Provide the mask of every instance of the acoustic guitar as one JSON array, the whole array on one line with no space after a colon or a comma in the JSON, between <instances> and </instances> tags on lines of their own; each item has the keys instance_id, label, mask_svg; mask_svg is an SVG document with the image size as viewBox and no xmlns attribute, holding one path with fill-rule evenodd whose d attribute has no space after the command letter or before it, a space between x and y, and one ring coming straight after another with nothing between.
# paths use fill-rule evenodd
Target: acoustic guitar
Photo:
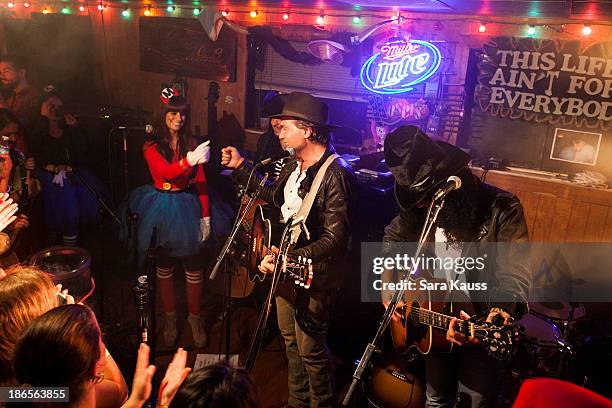
<instances>
[{"instance_id":1,"label":"acoustic guitar","mask_svg":"<svg viewBox=\"0 0 612 408\"><path fill-rule=\"evenodd\" d=\"M249 279L254 282L258 280L262 282L267 279L269 274L260 273L258 266L261 262L264 256L270 254L276 256L271 249L271 223L269 219L265 218L262 207L258 205L255 210L254 216L251 225L250 242L247 260L247 267L249 274ZM287 276L295 280L295 284L306 289L310 288L314 275L313 271L312 260L301 256L294 256L288 255L285 260L282 270Z\"/></svg>"},{"instance_id":2,"label":"acoustic guitar","mask_svg":"<svg viewBox=\"0 0 612 408\"><path fill-rule=\"evenodd\" d=\"M395 310L400 316L399 321L392 320L390 324L393 343L398 353L405 353L415 350L425 355L433 351L444 352L451 352L454 345L446 340L446 333L454 313L458 315L460 310L471 312L469 303L463 304L460 308L458 302L432 302L432 294L421 281L432 282L432 279L419 278L415 281L415 290L406 291L406 295L412 297L401 307ZM518 332L516 326L498 326L482 321L463 320L458 318L455 328L456 332L478 339L481 345L487 348L490 355L500 359L506 358L511 355Z\"/></svg>"}]
</instances>

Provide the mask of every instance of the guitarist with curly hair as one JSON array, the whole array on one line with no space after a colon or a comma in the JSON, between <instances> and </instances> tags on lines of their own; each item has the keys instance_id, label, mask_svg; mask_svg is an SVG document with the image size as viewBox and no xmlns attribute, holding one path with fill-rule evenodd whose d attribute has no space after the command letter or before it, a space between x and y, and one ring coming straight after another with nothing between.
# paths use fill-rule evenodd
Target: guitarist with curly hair
<instances>
[{"instance_id":1,"label":"guitarist with curly hair","mask_svg":"<svg viewBox=\"0 0 612 408\"><path fill-rule=\"evenodd\" d=\"M419 129L413 126L403 126L390 133L385 140L384 152L386 162L395 179L395 191L400 213L385 229L384 241L388 243L399 242L417 242L430 204L439 188L451 175L461 179L461 187L447 194L437 221L426 240L431 243L443 244L458 257L485 257L484 268L470 268L465 273L466 282L486 282L487 290L480 293L468 291L473 307L488 322L507 325L525 314L531 279L529 256L525 252L528 233L523 209L517 197L482 182L472 174L467 166L471 156L449 143L433 141ZM449 354L431 351L426 354L427 407L455 407L458 393L468 394L472 407L494 406L496 393L496 378L497 362L481 347L470 347L478 341L459 332L456 319L469 319L466 312L462 311L449 322L445 340L456 345ZM400 304L394 316L396 322L399 318ZM383 295L383 303L390 300Z\"/></svg>"}]
</instances>

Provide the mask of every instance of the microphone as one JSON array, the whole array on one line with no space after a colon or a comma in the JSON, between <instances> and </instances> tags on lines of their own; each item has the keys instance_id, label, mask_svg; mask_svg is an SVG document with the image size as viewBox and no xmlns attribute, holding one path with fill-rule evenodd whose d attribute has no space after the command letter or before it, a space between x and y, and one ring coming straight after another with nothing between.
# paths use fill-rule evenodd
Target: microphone
<instances>
[{"instance_id":1,"label":"microphone","mask_svg":"<svg viewBox=\"0 0 612 408\"><path fill-rule=\"evenodd\" d=\"M116 126L116 129L121 130L127 130L144 131L144 133L149 134L153 133L155 130L154 126L150 124L146 124L142 126L127 126L119 125L121 126Z\"/></svg>"},{"instance_id":2,"label":"microphone","mask_svg":"<svg viewBox=\"0 0 612 408\"><path fill-rule=\"evenodd\" d=\"M280 153L276 155L265 159L256 164L255 167L257 167L264 166L277 161L283 159L287 157L293 157L295 154L295 149L290 147L281 153Z\"/></svg>"},{"instance_id":3,"label":"microphone","mask_svg":"<svg viewBox=\"0 0 612 408\"><path fill-rule=\"evenodd\" d=\"M456 176L450 176L447 180L433 196L433 200L435 201L443 197L451 191L456 190L460 188L462 183L460 178Z\"/></svg>"}]
</instances>

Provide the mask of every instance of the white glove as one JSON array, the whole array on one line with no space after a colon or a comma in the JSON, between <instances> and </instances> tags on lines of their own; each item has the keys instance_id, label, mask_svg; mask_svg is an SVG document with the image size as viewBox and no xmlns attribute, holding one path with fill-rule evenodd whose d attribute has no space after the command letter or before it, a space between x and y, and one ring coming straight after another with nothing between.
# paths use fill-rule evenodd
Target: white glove
<instances>
[{"instance_id":1,"label":"white glove","mask_svg":"<svg viewBox=\"0 0 612 408\"><path fill-rule=\"evenodd\" d=\"M210 237L211 233L211 224L210 217L206 217L201 219L200 220L200 242L203 243L207 241Z\"/></svg>"},{"instance_id":2,"label":"white glove","mask_svg":"<svg viewBox=\"0 0 612 408\"><path fill-rule=\"evenodd\" d=\"M206 141L198 146L193 151L187 152L186 159L188 164L192 167L196 165L209 162L210 156L210 149L209 145L210 141Z\"/></svg>"},{"instance_id":3,"label":"white glove","mask_svg":"<svg viewBox=\"0 0 612 408\"><path fill-rule=\"evenodd\" d=\"M61 169L53 178L52 181L54 184L58 184L61 188L62 187L64 186L64 182L66 178L66 174L65 170Z\"/></svg>"}]
</instances>

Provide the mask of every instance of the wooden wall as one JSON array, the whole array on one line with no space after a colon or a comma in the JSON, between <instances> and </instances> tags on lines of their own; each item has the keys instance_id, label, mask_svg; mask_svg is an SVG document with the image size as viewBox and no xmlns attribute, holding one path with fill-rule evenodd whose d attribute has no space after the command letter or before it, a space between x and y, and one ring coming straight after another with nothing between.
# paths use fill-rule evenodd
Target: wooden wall
<instances>
[{"instance_id":1,"label":"wooden wall","mask_svg":"<svg viewBox=\"0 0 612 408\"><path fill-rule=\"evenodd\" d=\"M558 180L512 172L489 171L486 176L486 182L513 193L518 196L524 208L529 230L530 239L535 242L548 242L552 243L571 242L612 242L612 191L595 189L581 186L565 181ZM474 173L480 176L483 171L479 169L473 169Z\"/></svg>"},{"instance_id":2,"label":"wooden wall","mask_svg":"<svg viewBox=\"0 0 612 408\"><path fill-rule=\"evenodd\" d=\"M154 112L160 108L160 92L162 83L170 82L175 75L153 73L141 71L139 67L139 15L125 20L120 14L120 10L113 9L100 13L94 13L91 17L97 66L101 67L99 73L100 79L97 83L100 94L104 95L106 104L141 109ZM246 62L246 36L239 36L237 58L237 82L220 82L220 97L217 110L219 118L224 112L234 115L240 123L244 123ZM192 126L200 125L203 131L207 129L207 99L209 81L195 78L188 78L188 98L192 107ZM189 17L186 11L184 17Z\"/></svg>"}]
</instances>

